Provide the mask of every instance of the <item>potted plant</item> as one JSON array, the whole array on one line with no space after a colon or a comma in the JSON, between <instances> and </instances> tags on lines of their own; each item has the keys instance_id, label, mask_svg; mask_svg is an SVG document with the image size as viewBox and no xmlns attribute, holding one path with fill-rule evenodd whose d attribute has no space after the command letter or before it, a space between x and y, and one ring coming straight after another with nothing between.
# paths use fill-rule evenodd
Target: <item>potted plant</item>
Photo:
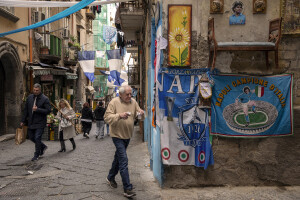
<instances>
[{"instance_id":1,"label":"potted plant","mask_svg":"<svg viewBox=\"0 0 300 200\"><path fill-rule=\"evenodd\" d=\"M73 45L79 52L81 49L81 47L79 43L77 42L76 41Z\"/></svg>"},{"instance_id":2,"label":"potted plant","mask_svg":"<svg viewBox=\"0 0 300 200\"><path fill-rule=\"evenodd\" d=\"M40 49L40 54L47 55L49 55L49 50L48 46L41 46Z\"/></svg>"},{"instance_id":3,"label":"potted plant","mask_svg":"<svg viewBox=\"0 0 300 200\"><path fill-rule=\"evenodd\" d=\"M70 38L73 43L76 41L76 38L72 35L71 34Z\"/></svg>"},{"instance_id":4,"label":"potted plant","mask_svg":"<svg viewBox=\"0 0 300 200\"><path fill-rule=\"evenodd\" d=\"M68 42L68 47L72 47L73 45L73 43L72 42Z\"/></svg>"}]
</instances>

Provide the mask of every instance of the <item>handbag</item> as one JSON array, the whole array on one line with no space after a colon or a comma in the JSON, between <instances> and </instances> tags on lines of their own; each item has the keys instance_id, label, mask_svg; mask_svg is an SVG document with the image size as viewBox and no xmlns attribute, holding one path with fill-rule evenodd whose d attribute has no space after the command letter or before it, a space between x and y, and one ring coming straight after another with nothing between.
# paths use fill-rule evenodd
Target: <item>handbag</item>
<instances>
[{"instance_id":1,"label":"handbag","mask_svg":"<svg viewBox=\"0 0 300 200\"><path fill-rule=\"evenodd\" d=\"M70 121L73 119L66 120L68 119L64 118L62 113L60 113L61 117L61 119L60 124L62 128L64 128L72 126L72 122Z\"/></svg>"},{"instance_id":2,"label":"handbag","mask_svg":"<svg viewBox=\"0 0 300 200\"><path fill-rule=\"evenodd\" d=\"M61 127L64 128L72 126L72 125L71 121L64 118L62 118L61 123Z\"/></svg>"},{"instance_id":3,"label":"handbag","mask_svg":"<svg viewBox=\"0 0 300 200\"><path fill-rule=\"evenodd\" d=\"M21 144L26 141L27 133L27 129L28 127L26 126L21 127L23 128L17 128L16 131L15 140L15 144L17 145Z\"/></svg>"}]
</instances>

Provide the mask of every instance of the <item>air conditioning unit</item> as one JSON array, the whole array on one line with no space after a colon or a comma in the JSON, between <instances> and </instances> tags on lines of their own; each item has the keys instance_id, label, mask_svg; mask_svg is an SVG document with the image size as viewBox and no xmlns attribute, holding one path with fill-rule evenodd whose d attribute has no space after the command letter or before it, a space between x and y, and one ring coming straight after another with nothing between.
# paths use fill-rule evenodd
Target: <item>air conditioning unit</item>
<instances>
[{"instance_id":1,"label":"air conditioning unit","mask_svg":"<svg viewBox=\"0 0 300 200\"><path fill-rule=\"evenodd\" d=\"M35 24L36 23L37 23L41 21L45 20L45 14L39 11L35 11L34 14L34 20L33 18Z\"/></svg>"},{"instance_id":2,"label":"air conditioning unit","mask_svg":"<svg viewBox=\"0 0 300 200\"><path fill-rule=\"evenodd\" d=\"M63 31L63 38L69 38L70 32L67 28L64 28Z\"/></svg>"}]
</instances>

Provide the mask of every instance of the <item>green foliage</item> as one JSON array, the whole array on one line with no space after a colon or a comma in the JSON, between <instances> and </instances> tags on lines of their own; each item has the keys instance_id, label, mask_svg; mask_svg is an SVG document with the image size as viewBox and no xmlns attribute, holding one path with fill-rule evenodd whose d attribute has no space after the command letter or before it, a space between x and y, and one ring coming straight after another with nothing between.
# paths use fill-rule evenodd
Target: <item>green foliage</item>
<instances>
[{"instance_id":1,"label":"green foliage","mask_svg":"<svg viewBox=\"0 0 300 200\"><path fill-rule=\"evenodd\" d=\"M181 65L184 65L186 61L188 54L188 47L186 47L182 53L181 56Z\"/></svg>"},{"instance_id":2,"label":"green foliage","mask_svg":"<svg viewBox=\"0 0 300 200\"><path fill-rule=\"evenodd\" d=\"M76 42L72 45L79 50L81 49L81 47L79 43L77 42Z\"/></svg>"},{"instance_id":3,"label":"green foliage","mask_svg":"<svg viewBox=\"0 0 300 200\"><path fill-rule=\"evenodd\" d=\"M72 35L71 34L70 38L73 43L76 41L76 38Z\"/></svg>"}]
</instances>

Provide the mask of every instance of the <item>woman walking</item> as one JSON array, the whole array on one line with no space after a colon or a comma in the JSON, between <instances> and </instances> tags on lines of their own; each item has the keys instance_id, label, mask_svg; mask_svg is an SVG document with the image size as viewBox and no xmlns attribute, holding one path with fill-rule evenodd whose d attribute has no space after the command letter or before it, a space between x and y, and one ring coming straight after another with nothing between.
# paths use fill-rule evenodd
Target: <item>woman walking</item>
<instances>
[{"instance_id":1,"label":"woman walking","mask_svg":"<svg viewBox=\"0 0 300 200\"><path fill-rule=\"evenodd\" d=\"M66 151L64 139L65 140L69 139L71 141L73 148L74 151L76 147L76 145L74 139L75 135L76 137L75 129L71 121L72 119L76 117L75 113L72 108L69 104L65 99L61 99L59 103L59 110L56 116L59 120L59 138L61 146L61 149L57 152L64 152Z\"/></svg>"},{"instance_id":2,"label":"woman walking","mask_svg":"<svg viewBox=\"0 0 300 200\"><path fill-rule=\"evenodd\" d=\"M83 105L81 121L82 125L83 136L87 138L89 138L89 134L92 126L93 116L92 109L90 107L88 102L85 102Z\"/></svg>"}]
</instances>

